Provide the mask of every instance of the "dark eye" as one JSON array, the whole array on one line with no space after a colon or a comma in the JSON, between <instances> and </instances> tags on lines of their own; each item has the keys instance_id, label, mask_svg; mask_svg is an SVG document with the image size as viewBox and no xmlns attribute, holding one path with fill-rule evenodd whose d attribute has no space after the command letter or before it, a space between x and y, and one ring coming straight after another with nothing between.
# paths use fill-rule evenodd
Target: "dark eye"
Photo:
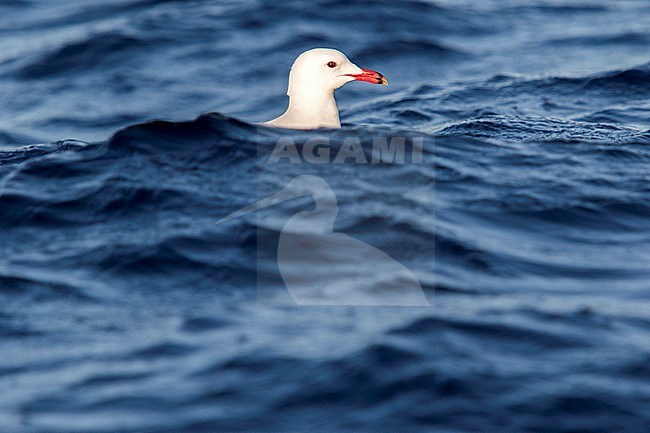
<instances>
[{"instance_id":1,"label":"dark eye","mask_svg":"<svg viewBox=\"0 0 650 433\"><path fill-rule=\"evenodd\" d=\"M333 61L331 61L327 63L327 65L329 68L333 68L337 66L337 63Z\"/></svg>"}]
</instances>

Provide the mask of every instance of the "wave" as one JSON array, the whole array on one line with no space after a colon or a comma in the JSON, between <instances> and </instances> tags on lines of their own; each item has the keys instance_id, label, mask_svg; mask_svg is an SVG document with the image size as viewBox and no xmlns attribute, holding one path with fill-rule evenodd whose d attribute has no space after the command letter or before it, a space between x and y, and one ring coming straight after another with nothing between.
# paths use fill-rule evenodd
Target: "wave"
<instances>
[{"instance_id":1,"label":"wave","mask_svg":"<svg viewBox=\"0 0 650 433\"><path fill-rule=\"evenodd\" d=\"M377 60L388 54L394 57L404 56L406 57L414 55L431 56L439 57L442 56L459 56L467 54L462 51L431 40L399 40L383 40L378 42L375 46L371 46L354 52L352 58L362 61Z\"/></svg>"},{"instance_id":2,"label":"wave","mask_svg":"<svg viewBox=\"0 0 650 433\"><path fill-rule=\"evenodd\" d=\"M650 35L640 32L629 31L624 33L618 34L594 35L562 37L545 41L546 44L555 44L563 47L569 45L585 46L598 45L607 45L612 44L616 45L639 44L641 45L650 43Z\"/></svg>"},{"instance_id":3,"label":"wave","mask_svg":"<svg viewBox=\"0 0 650 433\"><path fill-rule=\"evenodd\" d=\"M439 135L464 136L505 140L533 142L566 143L603 143L616 144L636 142L644 137L644 133L628 128L616 126L605 123L581 122L568 120L527 116L529 117L515 116L492 115L471 119L447 126L440 130Z\"/></svg>"},{"instance_id":4,"label":"wave","mask_svg":"<svg viewBox=\"0 0 650 433\"><path fill-rule=\"evenodd\" d=\"M79 41L72 41L45 54L21 67L15 74L18 79L31 80L55 77L64 74L76 74L104 66L111 61L115 61L115 57L124 57L136 50L147 49L166 42L163 38L144 38L115 32L91 35Z\"/></svg>"}]
</instances>

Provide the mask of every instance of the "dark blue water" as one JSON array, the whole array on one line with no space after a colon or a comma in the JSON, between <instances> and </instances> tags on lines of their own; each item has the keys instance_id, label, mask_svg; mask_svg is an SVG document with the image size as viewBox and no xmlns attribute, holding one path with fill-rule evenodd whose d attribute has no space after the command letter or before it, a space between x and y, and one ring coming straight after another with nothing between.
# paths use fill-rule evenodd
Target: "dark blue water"
<instances>
[{"instance_id":1,"label":"dark blue water","mask_svg":"<svg viewBox=\"0 0 650 433\"><path fill-rule=\"evenodd\" d=\"M11 0L0 5L0 432L639 432L650 432L650 5L643 1L578 0L490 1L155 1ZM383 250L415 272L432 307L313 307L260 302L260 294L281 292L277 278L259 278L260 270L277 276L271 258L259 256L260 232L269 243L291 215L314 206L307 196L219 225L214 222L303 174L319 174L338 194L337 230ZM353 82L337 92L343 130L323 132L336 150L350 136L366 143L378 134L423 138L423 164L266 165L267 151L282 137L303 143L317 133L268 130L251 125L284 111L287 73L292 60L304 50L319 46L339 48L360 66L379 70L391 80L389 88ZM376 271L362 256L349 258L360 270ZM354 291L355 283L339 279L341 287Z\"/></svg>"}]
</instances>

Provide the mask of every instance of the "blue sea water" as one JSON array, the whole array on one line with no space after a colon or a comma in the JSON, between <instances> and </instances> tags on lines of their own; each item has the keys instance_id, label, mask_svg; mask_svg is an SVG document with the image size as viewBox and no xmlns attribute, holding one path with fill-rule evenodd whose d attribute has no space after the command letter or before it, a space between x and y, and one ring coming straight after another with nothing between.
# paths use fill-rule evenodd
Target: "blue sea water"
<instances>
[{"instance_id":1,"label":"blue sea water","mask_svg":"<svg viewBox=\"0 0 650 433\"><path fill-rule=\"evenodd\" d=\"M313 1L4 0L0 7L0 432L580 432L645 433L650 431L650 2L602 0L460 1L317 0ZM431 307L292 306L259 301L261 293L282 291L276 279L259 279L259 271L273 272L273 259L259 256L260 233L270 243L290 216L314 206L306 196L220 225L214 222L306 172L324 177L339 198L335 229L382 250L409 268L420 281ZM319 46L340 48L357 64L386 74L390 87L351 83L337 92L343 130L299 133L254 126L283 112L288 69L299 52ZM375 136L419 137L424 143L423 164L265 164L266 151L282 138L302 143L316 135L329 137L334 150L352 136L367 144ZM377 271L361 257L349 257L360 270ZM355 289L355 282L341 282L343 288Z\"/></svg>"}]
</instances>

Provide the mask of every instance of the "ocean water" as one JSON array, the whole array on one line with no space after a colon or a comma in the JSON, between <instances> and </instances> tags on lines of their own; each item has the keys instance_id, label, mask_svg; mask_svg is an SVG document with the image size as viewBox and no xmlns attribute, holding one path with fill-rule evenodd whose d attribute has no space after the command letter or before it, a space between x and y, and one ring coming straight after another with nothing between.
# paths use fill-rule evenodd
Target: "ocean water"
<instances>
[{"instance_id":1,"label":"ocean water","mask_svg":"<svg viewBox=\"0 0 650 433\"><path fill-rule=\"evenodd\" d=\"M460 1L317 0L313 1L7 0L0 3L0 400L0 432L578 432L647 433L650 426L650 2L602 0ZM336 192L338 211L333 229L383 251L415 273L430 306L310 306L288 303L272 251L289 217L313 208L316 198L305 195L220 224L216 221L305 175L318 175ZM337 47L359 65L387 75L390 87L351 83L336 92L344 128L338 131L296 132L256 127L285 110L287 73L294 58L305 49ZM280 139L295 141L300 148L311 138L325 136L335 152L351 137L366 146L377 136L423 140L421 164L268 164L268 153ZM354 281L307 260L304 274L327 273L338 289L351 293L366 281L386 282L376 262L342 250L335 253L371 280Z\"/></svg>"}]
</instances>

